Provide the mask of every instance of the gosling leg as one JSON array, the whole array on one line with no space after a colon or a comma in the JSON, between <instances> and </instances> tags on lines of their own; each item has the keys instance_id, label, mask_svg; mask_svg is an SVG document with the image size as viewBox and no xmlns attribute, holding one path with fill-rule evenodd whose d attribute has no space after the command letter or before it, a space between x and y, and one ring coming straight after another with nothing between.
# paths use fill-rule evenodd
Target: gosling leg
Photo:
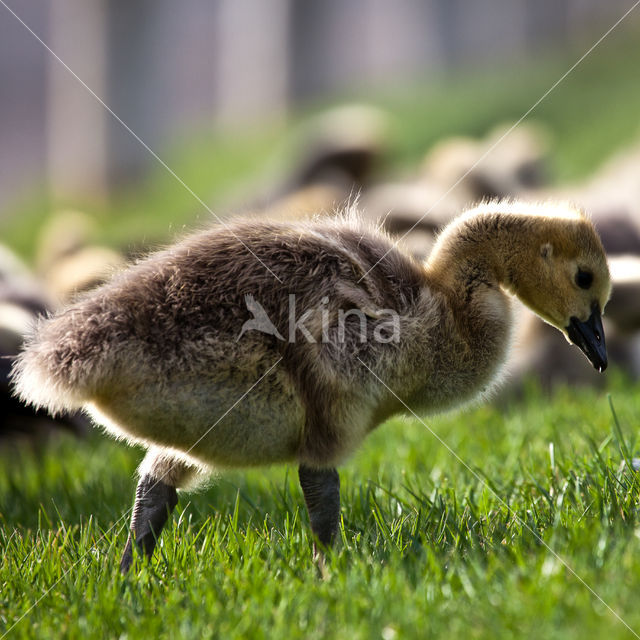
<instances>
[{"instance_id":1,"label":"gosling leg","mask_svg":"<svg viewBox=\"0 0 640 640\"><path fill-rule=\"evenodd\" d=\"M330 547L339 528L340 506L340 497L339 493L340 485L339 475L335 468L323 469L316 469L300 464L299 471L299 479L303 492L309 516L312 531L318 542L324 547Z\"/></svg>"},{"instance_id":2,"label":"gosling leg","mask_svg":"<svg viewBox=\"0 0 640 640\"><path fill-rule=\"evenodd\" d=\"M140 467L140 479L137 486L129 536L120 563L120 569L123 574L129 570L133 561L133 544L148 559L152 556L158 537L177 503L177 488L193 471L181 462L164 455L160 452L150 450Z\"/></svg>"},{"instance_id":3,"label":"gosling leg","mask_svg":"<svg viewBox=\"0 0 640 640\"><path fill-rule=\"evenodd\" d=\"M133 561L133 542L147 558L151 557L156 545L156 541L169 516L177 503L177 493L176 488L166 484L162 481L147 475L141 478L137 486L129 536L120 563L121 573L127 573Z\"/></svg>"}]
</instances>

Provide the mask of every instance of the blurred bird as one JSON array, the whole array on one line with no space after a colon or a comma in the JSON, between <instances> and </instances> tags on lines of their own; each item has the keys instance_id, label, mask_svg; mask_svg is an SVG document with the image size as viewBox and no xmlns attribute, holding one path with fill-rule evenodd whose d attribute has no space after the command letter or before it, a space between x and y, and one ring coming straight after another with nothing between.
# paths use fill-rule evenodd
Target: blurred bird
<instances>
[{"instance_id":1,"label":"blurred bird","mask_svg":"<svg viewBox=\"0 0 640 640\"><path fill-rule=\"evenodd\" d=\"M388 145L388 117L383 111L372 106L360 104L345 104L324 111L306 120L293 135L272 169L263 176L261 186L242 186L242 195L232 196L233 208L242 212L260 213L264 218L286 220L303 219L322 212L331 214L342 209L347 201L354 198L371 184L382 161ZM246 192L255 194L252 198L246 199Z\"/></svg>"},{"instance_id":2,"label":"blurred bird","mask_svg":"<svg viewBox=\"0 0 640 640\"><path fill-rule=\"evenodd\" d=\"M60 429L82 436L87 430L87 420L77 414L71 415L64 414L54 419L46 411L27 406L12 394L10 386L10 373L15 359L23 347L24 337L30 330L36 317L46 315L52 304L43 287L29 272L26 266L6 247L0 245L0 448L14 448L23 444L37 449L45 445L52 432Z\"/></svg>"},{"instance_id":3,"label":"blurred bird","mask_svg":"<svg viewBox=\"0 0 640 640\"><path fill-rule=\"evenodd\" d=\"M55 306L60 306L74 299L77 295L94 287L108 279L113 273L125 265L125 260L119 253L109 248L95 244L93 238L97 233L93 220L83 212L71 210L54 212L46 225L42 228L37 244L37 269Z\"/></svg>"}]
</instances>

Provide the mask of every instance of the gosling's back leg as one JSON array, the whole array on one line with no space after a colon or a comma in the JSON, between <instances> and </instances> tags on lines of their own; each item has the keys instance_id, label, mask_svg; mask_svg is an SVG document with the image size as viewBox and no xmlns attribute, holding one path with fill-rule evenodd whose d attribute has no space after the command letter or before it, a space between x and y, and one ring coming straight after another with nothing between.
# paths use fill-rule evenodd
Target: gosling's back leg
<instances>
[{"instance_id":1,"label":"gosling's back leg","mask_svg":"<svg viewBox=\"0 0 640 640\"><path fill-rule=\"evenodd\" d=\"M340 485L339 475L335 468L316 469L300 464L299 471L299 478L308 512L312 531L318 541L325 547L329 547L332 543L339 528L340 506L340 497L339 493Z\"/></svg>"},{"instance_id":2,"label":"gosling's back leg","mask_svg":"<svg viewBox=\"0 0 640 640\"><path fill-rule=\"evenodd\" d=\"M177 503L177 488L187 482L195 471L188 465L157 450L150 449L140 467L140 479L137 486L129 536L120 563L121 573L127 573L133 561L133 543L148 559L152 556L159 535Z\"/></svg>"}]
</instances>

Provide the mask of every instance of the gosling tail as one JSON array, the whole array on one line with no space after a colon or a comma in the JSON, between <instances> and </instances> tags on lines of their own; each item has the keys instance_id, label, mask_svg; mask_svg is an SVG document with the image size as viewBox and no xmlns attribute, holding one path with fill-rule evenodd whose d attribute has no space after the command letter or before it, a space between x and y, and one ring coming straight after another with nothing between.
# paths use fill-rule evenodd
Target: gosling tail
<instances>
[{"instance_id":1,"label":"gosling tail","mask_svg":"<svg viewBox=\"0 0 640 640\"><path fill-rule=\"evenodd\" d=\"M79 409L90 399L99 379L104 376L109 342L108 337L79 310L72 309L54 318L37 320L30 335L26 338L25 347L16 359L11 374L14 392L24 402L37 408L45 408L53 415L66 411Z\"/></svg>"}]
</instances>

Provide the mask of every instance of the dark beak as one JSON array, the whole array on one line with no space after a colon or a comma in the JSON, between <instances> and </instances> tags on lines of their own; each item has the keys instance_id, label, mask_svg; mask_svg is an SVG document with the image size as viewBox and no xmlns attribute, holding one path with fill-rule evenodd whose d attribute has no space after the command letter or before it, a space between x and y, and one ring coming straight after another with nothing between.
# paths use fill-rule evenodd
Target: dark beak
<instances>
[{"instance_id":1,"label":"dark beak","mask_svg":"<svg viewBox=\"0 0 640 640\"><path fill-rule=\"evenodd\" d=\"M600 372L604 371L608 364L605 339L599 307L595 304L588 320L584 322L579 321L576 317L571 317L570 324L566 329L569 339L583 351L596 370Z\"/></svg>"}]
</instances>

